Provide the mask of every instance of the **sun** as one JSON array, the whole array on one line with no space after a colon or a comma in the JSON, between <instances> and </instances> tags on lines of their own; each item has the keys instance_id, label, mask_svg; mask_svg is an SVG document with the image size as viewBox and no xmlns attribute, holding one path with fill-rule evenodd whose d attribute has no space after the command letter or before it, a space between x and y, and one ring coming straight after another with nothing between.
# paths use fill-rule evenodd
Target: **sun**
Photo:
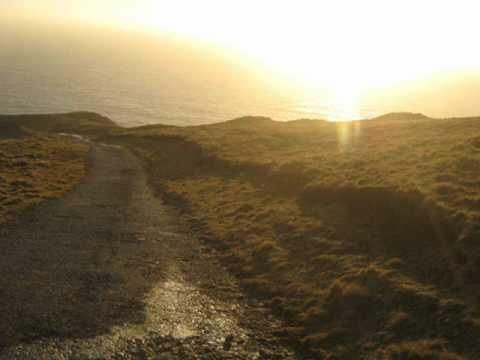
<instances>
[{"instance_id":1,"label":"sun","mask_svg":"<svg viewBox=\"0 0 480 360\"><path fill-rule=\"evenodd\" d=\"M314 89L320 89L330 97L330 101L342 116L357 117L359 104L365 94L422 76L432 72L463 68L480 65L480 48L470 45L475 43L474 35L479 31L475 16L480 10L479 2L464 0L439 2L435 0L391 2L376 0L355 1L349 0L324 1L302 0L249 0L237 1L211 0L198 1L186 0L166 1L144 0L137 2L137 11L131 11L132 21L139 26L167 33L172 33L203 41L226 50L231 49L252 62L253 66L260 64L275 73ZM436 15L431 17L433 7ZM424 26L427 17L429 26Z\"/></svg>"}]
</instances>

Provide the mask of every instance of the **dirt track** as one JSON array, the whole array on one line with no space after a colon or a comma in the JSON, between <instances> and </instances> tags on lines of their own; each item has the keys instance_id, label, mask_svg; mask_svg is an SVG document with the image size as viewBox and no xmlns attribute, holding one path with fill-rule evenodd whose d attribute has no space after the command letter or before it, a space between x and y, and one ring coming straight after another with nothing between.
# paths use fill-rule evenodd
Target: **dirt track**
<instances>
[{"instance_id":1,"label":"dirt track","mask_svg":"<svg viewBox=\"0 0 480 360\"><path fill-rule=\"evenodd\" d=\"M214 252L204 246L190 233L174 211L153 195L139 160L120 147L94 145L91 154L91 172L85 180L64 198L42 204L25 215L18 223L0 229L0 359L187 359L192 358L215 359L283 359L294 358L291 352L278 342L272 333L281 325L258 304L250 304L234 281L216 260Z\"/></svg>"}]
</instances>

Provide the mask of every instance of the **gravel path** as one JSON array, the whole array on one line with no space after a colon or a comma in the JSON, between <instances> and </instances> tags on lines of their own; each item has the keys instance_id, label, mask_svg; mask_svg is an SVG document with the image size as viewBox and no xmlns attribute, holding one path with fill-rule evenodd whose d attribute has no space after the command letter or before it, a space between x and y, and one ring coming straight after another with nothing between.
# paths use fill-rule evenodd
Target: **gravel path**
<instances>
[{"instance_id":1,"label":"gravel path","mask_svg":"<svg viewBox=\"0 0 480 360\"><path fill-rule=\"evenodd\" d=\"M235 281L216 260L215 254L187 231L180 218L153 195L139 161L124 148L94 144L91 153L91 171L85 180L64 198L42 204L28 213L16 224L0 229L0 359L294 359L292 352L279 343L273 334L281 325L259 304L251 304L239 289Z\"/></svg>"}]
</instances>

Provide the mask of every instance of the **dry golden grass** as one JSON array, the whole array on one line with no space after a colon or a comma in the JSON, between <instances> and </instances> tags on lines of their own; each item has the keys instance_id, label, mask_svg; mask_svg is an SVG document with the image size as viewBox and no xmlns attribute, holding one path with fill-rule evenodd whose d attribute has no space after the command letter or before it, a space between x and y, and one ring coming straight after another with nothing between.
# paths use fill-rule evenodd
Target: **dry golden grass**
<instances>
[{"instance_id":1,"label":"dry golden grass","mask_svg":"<svg viewBox=\"0 0 480 360\"><path fill-rule=\"evenodd\" d=\"M81 133L129 146L146 161L152 184L170 201L190 216L193 228L202 234L203 240L218 249L225 263L246 288L286 319L288 326L278 332L314 358L366 359L476 359L480 353L480 174L480 119L430 119L418 114L392 114L370 121L339 124L305 120L281 123L265 118L243 118L219 124L192 127L150 126L132 129L118 129L108 120L90 112L61 115L0 117L0 124L10 136L30 136L32 131ZM86 146L60 137L37 136L0 143L0 215L2 219L43 199L63 194L84 175Z\"/></svg>"},{"instance_id":2,"label":"dry golden grass","mask_svg":"<svg viewBox=\"0 0 480 360\"><path fill-rule=\"evenodd\" d=\"M457 355L444 350L444 344L440 341L423 340L425 341L420 341L404 342L397 345L390 346L383 355L388 360L459 360L462 358Z\"/></svg>"},{"instance_id":3,"label":"dry golden grass","mask_svg":"<svg viewBox=\"0 0 480 360\"><path fill-rule=\"evenodd\" d=\"M204 241L218 248L226 265L238 276L244 286L287 320L288 326L278 332L314 358L369 359L477 359L480 352L480 247L480 119L430 119L418 114L391 114L371 121L335 124L322 121L301 120L282 124L265 118L243 118L219 124L193 127L151 126L132 129L117 129L110 121L95 114L73 114L0 118L11 136L29 136L32 131L81 133L129 146L146 161L152 184L169 200L191 217L192 226L201 233ZM0 203L1 217L49 197L61 195L80 179L85 170L85 145L73 144L66 138L36 136L31 138L0 143Z\"/></svg>"},{"instance_id":4,"label":"dry golden grass","mask_svg":"<svg viewBox=\"0 0 480 360\"><path fill-rule=\"evenodd\" d=\"M58 134L62 133L87 135L94 138L110 132L118 127L109 119L94 113L85 112L62 114L24 115L0 115L0 223L13 219L23 210L43 200L62 196L81 180L88 170L87 157L89 145Z\"/></svg>"},{"instance_id":5,"label":"dry golden grass","mask_svg":"<svg viewBox=\"0 0 480 360\"><path fill-rule=\"evenodd\" d=\"M87 154L89 147L86 143L74 142L71 138L56 136L43 136L37 135L20 139L6 140L0 141L0 224L14 218L22 211L44 200L62 196L81 180L87 170Z\"/></svg>"},{"instance_id":6,"label":"dry golden grass","mask_svg":"<svg viewBox=\"0 0 480 360\"><path fill-rule=\"evenodd\" d=\"M111 131L117 127L111 120L95 113L85 112L73 112L75 113L55 114L25 115L0 115L0 139L7 137L9 138L25 136L33 132L54 133L70 133L86 135L97 136Z\"/></svg>"},{"instance_id":7,"label":"dry golden grass","mask_svg":"<svg viewBox=\"0 0 480 360\"><path fill-rule=\"evenodd\" d=\"M203 234L204 240L220 249L226 264L256 296L260 297L291 324L280 333L295 341L305 351L319 358L366 359L474 359L480 352L480 306L480 248L480 119L432 119L416 114L392 114L370 121L334 124L323 121L303 120L281 123L264 118L243 118L219 124L182 128L167 126L154 126L114 131L109 140L128 145L147 161L152 183L171 201L191 215L193 226Z\"/></svg>"}]
</instances>

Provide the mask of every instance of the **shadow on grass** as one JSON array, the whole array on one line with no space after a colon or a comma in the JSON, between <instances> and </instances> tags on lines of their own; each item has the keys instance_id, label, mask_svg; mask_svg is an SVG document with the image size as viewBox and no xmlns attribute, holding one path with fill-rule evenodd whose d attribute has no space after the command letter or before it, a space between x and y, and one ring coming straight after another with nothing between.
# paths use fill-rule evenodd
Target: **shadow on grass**
<instances>
[{"instance_id":1,"label":"shadow on grass","mask_svg":"<svg viewBox=\"0 0 480 360\"><path fill-rule=\"evenodd\" d=\"M137 151L145 151L142 157L147 159L152 181L174 180L178 181L204 176L212 176L227 179L239 178L250 183L259 190L275 197L290 197L296 199L300 209L306 216L315 217L335 227L342 240L347 240L360 253L372 256L398 257L405 260L410 266L411 274L423 281L426 280L442 287L451 286L454 281L453 269L465 258L464 250L455 243L462 229L446 210L427 200L424 195L418 192L404 192L396 189L377 187L360 188L307 186L311 179L297 164L289 164L274 170L266 165L232 162L216 158L208 154L198 145L178 137L131 137L127 136L116 140L131 147ZM283 236L283 230L280 226L278 236Z\"/></svg>"},{"instance_id":2,"label":"shadow on grass","mask_svg":"<svg viewBox=\"0 0 480 360\"><path fill-rule=\"evenodd\" d=\"M294 163L275 169L268 166L222 160L208 154L198 145L175 136L127 137L113 139L132 148L145 160L154 188L175 205L190 213L188 191L185 196L163 189L163 181L170 180L180 183L185 180L191 193L196 193L195 186L208 183L202 190L210 196L202 199L211 204L220 204L210 198L216 196L216 187L226 183L250 183L253 198L236 197L234 193L242 188L234 185L222 194L224 203L235 206L237 212L248 212L248 224L228 224L235 229L227 232L229 238L216 238L216 233L200 220L193 220L195 229L206 233L205 239L224 253L231 271L238 275L244 287L257 297L262 298L293 326L281 330L304 351L332 351L342 358L359 358L360 354L370 351L356 347L365 336L380 336L371 344L376 348L410 338L443 337L451 341L450 346L461 353L478 351L475 337L468 334L479 334L479 325L466 319L466 304L443 296L445 291L457 299L463 297L463 263L467 256L458 241L462 228L446 210L431 202L421 193L379 187L359 188L308 186L311 178ZM274 203L281 199L299 209L300 218L317 219L308 224L319 224L318 228L288 223L273 224L286 218L269 217L268 235L263 237L261 226L255 226L255 219L262 211L253 207L265 205L265 199ZM223 226L221 219L230 215L218 209L218 221L208 219L216 225ZM437 318L448 319L450 327L438 322ZM255 236L255 243L245 240L250 235ZM333 234L328 234L326 229L334 229ZM390 336L382 340L381 333ZM244 226L251 232L245 233Z\"/></svg>"}]
</instances>

